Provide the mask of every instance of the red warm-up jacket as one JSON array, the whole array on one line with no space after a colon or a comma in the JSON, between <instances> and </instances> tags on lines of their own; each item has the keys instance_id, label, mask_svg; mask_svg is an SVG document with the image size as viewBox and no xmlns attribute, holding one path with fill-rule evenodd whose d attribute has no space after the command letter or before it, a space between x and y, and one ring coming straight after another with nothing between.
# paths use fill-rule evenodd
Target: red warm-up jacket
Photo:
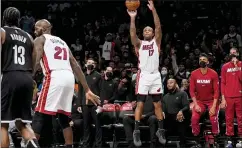
<instances>
[{"instance_id":1,"label":"red warm-up jacket","mask_svg":"<svg viewBox=\"0 0 242 149\"><path fill-rule=\"evenodd\" d=\"M242 62L240 61L237 62L237 67L231 62L229 62L223 65L221 72L221 93L226 97L241 97L242 95L242 73L241 68Z\"/></svg>"},{"instance_id":2,"label":"red warm-up jacket","mask_svg":"<svg viewBox=\"0 0 242 149\"><path fill-rule=\"evenodd\" d=\"M194 97L199 101L211 102L212 101L219 98L219 83L218 74L213 70L209 68L208 69L206 74L202 74L200 68L195 70L191 73L190 80L190 94L193 99Z\"/></svg>"}]
</instances>

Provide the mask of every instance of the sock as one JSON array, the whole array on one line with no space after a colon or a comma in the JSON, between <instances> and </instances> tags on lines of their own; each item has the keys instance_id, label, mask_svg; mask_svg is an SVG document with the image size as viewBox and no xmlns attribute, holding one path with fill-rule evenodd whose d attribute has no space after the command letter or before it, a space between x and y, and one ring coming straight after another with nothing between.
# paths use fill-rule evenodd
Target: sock
<instances>
[{"instance_id":1,"label":"sock","mask_svg":"<svg viewBox=\"0 0 242 149\"><path fill-rule=\"evenodd\" d=\"M163 129L163 120L158 120L158 125L159 129Z\"/></svg>"},{"instance_id":2,"label":"sock","mask_svg":"<svg viewBox=\"0 0 242 149\"><path fill-rule=\"evenodd\" d=\"M67 145L64 145L65 148L73 148L73 145L71 144Z\"/></svg>"},{"instance_id":3,"label":"sock","mask_svg":"<svg viewBox=\"0 0 242 149\"><path fill-rule=\"evenodd\" d=\"M29 148L40 148L40 147L38 143L37 139L31 139L29 140L28 140L26 145L28 149Z\"/></svg>"},{"instance_id":4,"label":"sock","mask_svg":"<svg viewBox=\"0 0 242 149\"><path fill-rule=\"evenodd\" d=\"M218 138L217 140L218 136L216 135L214 135L214 142L217 143L217 142Z\"/></svg>"},{"instance_id":5,"label":"sock","mask_svg":"<svg viewBox=\"0 0 242 149\"><path fill-rule=\"evenodd\" d=\"M135 121L135 130L139 130L140 121Z\"/></svg>"}]
</instances>

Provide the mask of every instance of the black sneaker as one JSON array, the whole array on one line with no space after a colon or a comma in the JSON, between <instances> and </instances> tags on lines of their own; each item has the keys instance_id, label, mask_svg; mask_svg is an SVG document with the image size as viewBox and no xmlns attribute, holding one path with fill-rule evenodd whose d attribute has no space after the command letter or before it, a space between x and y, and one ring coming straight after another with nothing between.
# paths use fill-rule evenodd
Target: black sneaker
<instances>
[{"instance_id":1,"label":"black sneaker","mask_svg":"<svg viewBox=\"0 0 242 149\"><path fill-rule=\"evenodd\" d=\"M202 148L201 144L195 144L195 145L190 148Z\"/></svg>"},{"instance_id":2,"label":"black sneaker","mask_svg":"<svg viewBox=\"0 0 242 149\"><path fill-rule=\"evenodd\" d=\"M134 130L133 135L133 140L134 144L136 147L140 147L142 144L141 140L140 139L140 130Z\"/></svg>"},{"instance_id":3,"label":"black sneaker","mask_svg":"<svg viewBox=\"0 0 242 149\"><path fill-rule=\"evenodd\" d=\"M156 133L156 135L159 139L159 142L164 145L165 143L166 145L165 131L166 130L162 129L159 128Z\"/></svg>"}]
</instances>

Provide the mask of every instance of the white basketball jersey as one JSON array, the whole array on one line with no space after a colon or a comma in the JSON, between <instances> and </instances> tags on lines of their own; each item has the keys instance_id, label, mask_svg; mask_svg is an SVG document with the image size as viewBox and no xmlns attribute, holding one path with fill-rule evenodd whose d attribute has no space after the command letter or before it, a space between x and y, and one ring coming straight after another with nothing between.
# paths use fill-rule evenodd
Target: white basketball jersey
<instances>
[{"instance_id":1,"label":"white basketball jersey","mask_svg":"<svg viewBox=\"0 0 242 149\"><path fill-rule=\"evenodd\" d=\"M44 52L43 56L41 60L41 66L44 73L44 74L49 73L54 70L68 70L72 71L72 69L70 65L69 56L69 48L67 44L61 39L58 37L47 34L44 34L45 40L44 48Z\"/></svg>"},{"instance_id":2,"label":"white basketball jersey","mask_svg":"<svg viewBox=\"0 0 242 149\"><path fill-rule=\"evenodd\" d=\"M155 39L150 40L152 41L141 41L141 45L139 51L138 50L139 64L139 69L143 72L153 73L158 72L159 64L159 54L158 47L156 43Z\"/></svg>"}]
</instances>

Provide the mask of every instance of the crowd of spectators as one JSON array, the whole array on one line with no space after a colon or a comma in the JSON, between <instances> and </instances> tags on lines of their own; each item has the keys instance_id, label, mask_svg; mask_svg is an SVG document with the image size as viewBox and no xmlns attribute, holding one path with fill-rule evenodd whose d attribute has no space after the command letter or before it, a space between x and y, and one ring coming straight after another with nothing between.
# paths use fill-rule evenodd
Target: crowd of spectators
<instances>
[{"instance_id":1,"label":"crowd of spectators","mask_svg":"<svg viewBox=\"0 0 242 149\"><path fill-rule=\"evenodd\" d=\"M125 7L124 2L92 2L91 0L87 2L80 1L76 2L61 1L61 2L50 1L36 2L26 1L26 3L20 2L4 2L2 7L14 6L21 10L22 16L20 23L20 27L34 36L33 31L34 24L36 20L44 18L50 21L53 26L53 34L63 39L69 46L75 58L86 72L86 61L91 58L95 63L95 68L103 77L107 66L111 67L112 77L118 85L118 89L122 88L122 92L112 100L135 101L135 96L134 91L136 74L138 61L129 37L129 18ZM188 93L189 81L190 72L198 68L198 56L202 53L208 54L209 58L209 65L220 74L221 66L228 61L228 55L230 47L237 47L241 50L242 45L240 33L241 10L239 2L182 2L178 1L174 2L166 2L157 0L155 5L161 21L163 33L162 46L162 53L160 57L160 69L165 95L168 91L166 85L168 78L176 78L180 88ZM152 14L149 12L145 2L142 2L138 11L138 15L136 24L138 36L142 39L142 31L144 27L148 25L153 26ZM36 76L36 87L33 103L37 101L37 94L41 90L43 75L40 69ZM77 110L80 111L80 107L75 105ZM78 92L78 84L75 91Z\"/></svg>"}]
</instances>

